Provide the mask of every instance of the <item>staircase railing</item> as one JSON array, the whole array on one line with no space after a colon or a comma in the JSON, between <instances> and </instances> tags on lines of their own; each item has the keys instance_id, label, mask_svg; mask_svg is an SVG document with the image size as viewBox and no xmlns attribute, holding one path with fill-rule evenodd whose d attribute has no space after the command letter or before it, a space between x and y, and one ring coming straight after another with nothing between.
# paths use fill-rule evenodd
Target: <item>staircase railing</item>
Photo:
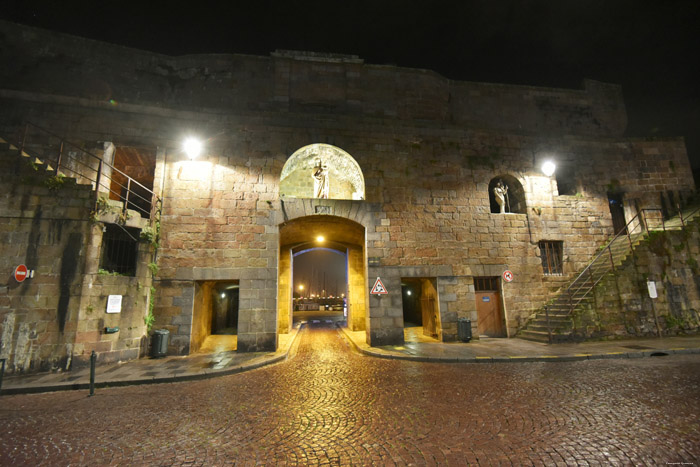
<instances>
[{"instance_id":1,"label":"staircase railing","mask_svg":"<svg viewBox=\"0 0 700 467\"><path fill-rule=\"evenodd\" d=\"M668 220L664 218L662 208L645 208L630 220L601 250L569 285L564 290L559 292L553 302L544 307L549 342L552 343L552 335L549 320L552 309L565 311L567 316L572 314L576 307L582 302L587 299L594 290L596 285L610 272L616 270L614 250L624 254L624 258L633 249L635 241L653 230L667 230ZM685 228L687 220L691 218L700 211L700 205L684 213L680 206L677 206L680 223L680 228Z\"/></svg>"},{"instance_id":2,"label":"staircase railing","mask_svg":"<svg viewBox=\"0 0 700 467\"><path fill-rule=\"evenodd\" d=\"M569 313L573 312L577 305L587 298L591 291L608 272L615 271L615 256L612 248L621 248L629 252L633 247L633 237L638 238L649 232L649 221L661 224L662 230L666 229L665 222L661 209L647 209L642 210L635 216L611 239L582 271L570 284L565 291L569 307ZM658 216L649 217L646 213L658 213Z\"/></svg>"},{"instance_id":3,"label":"staircase railing","mask_svg":"<svg viewBox=\"0 0 700 467\"><path fill-rule=\"evenodd\" d=\"M138 212L143 217L153 220L160 211L161 199L150 189L96 155L54 133L28 121L24 126L19 137L18 145L20 152L36 158L50 165L56 176L66 173L88 181L93 184L95 191L95 211L98 207L100 193L106 194L111 198L123 202L122 214L125 214L127 209L132 209ZM116 180L115 174L124 181ZM81 154L77 158L73 153Z\"/></svg>"}]
</instances>

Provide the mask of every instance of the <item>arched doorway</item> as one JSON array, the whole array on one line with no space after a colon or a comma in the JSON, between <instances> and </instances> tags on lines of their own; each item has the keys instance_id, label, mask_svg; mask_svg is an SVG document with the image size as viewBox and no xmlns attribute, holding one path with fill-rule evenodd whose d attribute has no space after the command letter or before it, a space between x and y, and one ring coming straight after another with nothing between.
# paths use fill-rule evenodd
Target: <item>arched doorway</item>
<instances>
[{"instance_id":1,"label":"arched doorway","mask_svg":"<svg viewBox=\"0 0 700 467\"><path fill-rule=\"evenodd\" d=\"M317 310L328 307L329 312L336 311L347 319L347 325L352 330L365 330L367 326L367 300L365 246L365 229L361 224L342 217L327 215L313 215L290 220L279 226L280 241L278 275L278 333L288 333L293 323L295 307L298 311L309 311L315 306ZM344 308L338 310L338 305Z\"/></svg>"}]
</instances>

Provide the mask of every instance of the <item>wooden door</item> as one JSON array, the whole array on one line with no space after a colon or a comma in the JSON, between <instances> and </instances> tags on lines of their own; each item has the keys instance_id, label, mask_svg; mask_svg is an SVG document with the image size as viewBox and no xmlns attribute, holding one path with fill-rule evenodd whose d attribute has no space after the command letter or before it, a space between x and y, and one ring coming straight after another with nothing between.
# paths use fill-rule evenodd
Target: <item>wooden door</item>
<instances>
[{"instance_id":1,"label":"wooden door","mask_svg":"<svg viewBox=\"0 0 700 467\"><path fill-rule=\"evenodd\" d=\"M424 335L436 338L438 334L437 331L436 301L434 297L424 297L420 299L421 305L423 332Z\"/></svg>"},{"instance_id":2,"label":"wooden door","mask_svg":"<svg viewBox=\"0 0 700 467\"><path fill-rule=\"evenodd\" d=\"M500 294L496 291L479 291L475 293L478 322L477 328L479 335L484 335L490 337L504 337L504 331L502 316Z\"/></svg>"}]
</instances>

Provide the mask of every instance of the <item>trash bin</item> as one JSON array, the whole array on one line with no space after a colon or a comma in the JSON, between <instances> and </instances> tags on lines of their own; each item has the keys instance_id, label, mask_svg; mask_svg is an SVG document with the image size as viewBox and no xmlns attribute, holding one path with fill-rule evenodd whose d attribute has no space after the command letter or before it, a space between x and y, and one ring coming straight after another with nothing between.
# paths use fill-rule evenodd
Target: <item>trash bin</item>
<instances>
[{"instance_id":1,"label":"trash bin","mask_svg":"<svg viewBox=\"0 0 700 467\"><path fill-rule=\"evenodd\" d=\"M168 348L169 340L169 331L166 329L160 329L154 331L152 338L151 353L152 358L161 358L166 356Z\"/></svg>"},{"instance_id":2,"label":"trash bin","mask_svg":"<svg viewBox=\"0 0 700 467\"><path fill-rule=\"evenodd\" d=\"M466 318L458 318L458 339L462 342L470 342L472 337L471 324L471 320Z\"/></svg>"}]
</instances>

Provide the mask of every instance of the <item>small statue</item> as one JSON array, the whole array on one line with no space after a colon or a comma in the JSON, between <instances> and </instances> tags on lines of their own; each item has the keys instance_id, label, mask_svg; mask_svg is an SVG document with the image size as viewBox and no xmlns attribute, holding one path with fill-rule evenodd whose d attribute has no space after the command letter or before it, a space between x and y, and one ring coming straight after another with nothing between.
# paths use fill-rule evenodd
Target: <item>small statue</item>
<instances>
[{"instance_id":1,"label":"small statue","mask_svg":"<svg viewBox=\"0 0 700 467\"><path fill-rule=\"evenodd\" d=\"M313 177L314 179L314 197L317 198L328 199L329 193L328 166L322 163L321 159L317 159L317 163L314 169Z\"/></svg>"},{"instance_id":2,"label":"small statue","mask_svg":"<svg viewBox=\"0 0 700 467\"><path fill-rule=\"evenodd\" d=\"M506 213L507 206L509 212L508 191L508 186L503 184L502 180L499 180L496 185L493 189L494 196L497 203L500 209L500 213Z\"/></svg>"}]
</instances>

